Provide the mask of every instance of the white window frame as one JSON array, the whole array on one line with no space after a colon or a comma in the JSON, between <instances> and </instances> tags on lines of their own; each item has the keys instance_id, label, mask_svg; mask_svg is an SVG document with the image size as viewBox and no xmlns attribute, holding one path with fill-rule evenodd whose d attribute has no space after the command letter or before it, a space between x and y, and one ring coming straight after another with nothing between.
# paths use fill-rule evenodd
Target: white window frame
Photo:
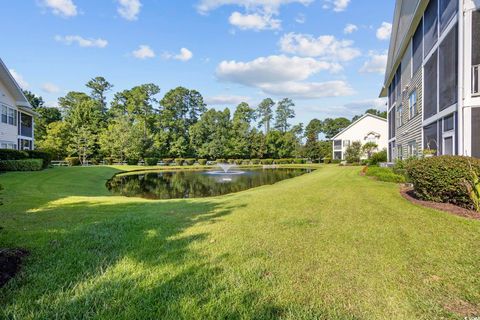
<instances>
[{"instance_id":1,"label":"white window frame","mask_svg":"<svg viewBox=\"0 0 480 320\"><path fill-rule=\"evenodd\" d=\"M417 91L416 89L412 91L409 96L409 119L410 119L414 118L417 114L418 106L418 98ZM412 103L412 100L413 96L415 98L414 101L413 105Z\"/></svg>"}]
</instances>

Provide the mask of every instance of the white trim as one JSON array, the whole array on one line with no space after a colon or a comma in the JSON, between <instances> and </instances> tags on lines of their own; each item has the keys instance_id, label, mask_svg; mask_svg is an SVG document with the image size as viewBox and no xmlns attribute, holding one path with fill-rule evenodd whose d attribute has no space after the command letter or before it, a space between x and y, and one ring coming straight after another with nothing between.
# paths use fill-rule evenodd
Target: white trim
<instances>
[{"instance_id":1,"label":"white trim","mask_svg":"<svg viewBox=\"0 0 480 320\"><path fill-rule=\"evenodd\" d=\"M387 119L374 115L368 113L366 114L365 114L340 132L338 134L331 138L331 140L334 140L339 136L352 127L362 120L367 117L371 117L384 121L388 123Z\"/></svg>"}]
</instances>

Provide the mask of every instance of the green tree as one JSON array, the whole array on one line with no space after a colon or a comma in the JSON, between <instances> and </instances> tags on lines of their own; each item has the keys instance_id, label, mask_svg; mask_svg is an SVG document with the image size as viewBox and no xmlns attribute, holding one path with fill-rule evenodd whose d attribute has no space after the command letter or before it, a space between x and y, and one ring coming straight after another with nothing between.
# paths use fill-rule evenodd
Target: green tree
<instances>
[{"instance_id":1,"label":"green tree","mask_svg":"<svg viewBox=\"0 0 480 320\"><path fill-rule=\"evenodd\" d=\"M61 120L61 114L59 108L50 107L46 107L43 100L42 96L37 96L30 91L23 91L26 97L30 104L33 108L39 115L39 117L36 117L34 131L35 129L35 138L37 142L43 140L46 134L48 125L51 123Z\"/></svg>"},{"instance_id":2,"label":"green tree","mask_svg":"<svg viewBox=\"0 0 480 320\"><path fill-rule=\"evenodd\" d=\"M243 102L238 105L234 113L232 125L233 134L231 144L231 156L239 158L248 158L252 152L250 150L251 146L250 135L251 127L251 123L255 118L255 110L250 107L247 103Z\"/></svg>"},{"instance_id":3,"label":"green tree","mask_svg":"<svg viewBox=\"0 0 480 320\"><path fill-rule=\"evenodd\" d=\"M94 100L98 102L102 109L102 113L106 113L107 111L106 93L112 89L113 85L107 81L104 77L96 77L87 82L86 87L90 88L91 89L91 93L90 95Z\"/></svg>"},{"instance_id":4,"label":"green tree","mask_svg":"<svg viewBox=\"0 0 480 320\"><path fill-rule=\"evenodd\" d=\"M387 111L381 111L372 108L365 111L364 116L366 114L370 114L374 115L387 119ZM354 122L361 118L363 115L358 115L353 117L352 122Z\"/></svg>"},{"instance_id":5,"label":"green tree","mask_svg":"<svg viewBox=\"0 0 480 320\"><path fill-rule=\"evenodd\" d=\"M259 122L259 127L264 127L264 131L266 135L270 130L270 125L273 119L273 107L276 103L270 98L265 98L259 105L257 110L258 114Z\"/></svg>"},{"instance_id":6,"label":"green tree","mask_svg":"<svg viewBox=\"0 0 480 320\"><path fill-rule=\"evenodd\" d=\"M138 159L142 158L143 146L142 140L143 136L143 127L131 121L127 116L123 115L113 119L106 129L99 135L99 143L103 154L123 162L128 159Z\"/></svg>"},{"instance_id":7,"label":"green tree","mask_svg":"<svg viewBox=\"0 0 480 320\"><path fill-rule=\"evenodd\" d=\"M288 98L283 98L277 105L275 123L275 128L280 131L284 133L286 133L291 125L288 123L289 119L293 119L295 117L295 113L294 109L293 109L295 105L292 100Z\"/></svg>"},{"instance_id":8,"label":"green tree","mask_svg":"<svg viewBox=\"0 0 480 320\"><path fill-rule=\"evenodd\" d=\"M72 132L70 140L67 146L67 150L70 156L77 156L82 164L86 164L87 162L94 153L96 149L97 136L93 133L87 125L78 127Z\"/></svg>"},{"instance_id":9,"label":"green tree","mask_svg":"<svg viewBox=\"0 0 480 320\"><path fill-rule=\"evenodd\" d=\"M62 121L58 121L48 124L46 130L46 134L43 140L36 141L36 147L41 150L51 153L54 159L63 159L68 155L67 148L70 142L71 136L71 128L67 122Z\"/></svg>"},{"instance_id":10,"label":"green tree","mask_svg":"<svg viewBox=\"0 0 480 320\"><path fill-rule=\"evenodd\" d=\"M339 117L341 118L334 118L336 119L328 118L323 121L322 131L327 139L331 139L332 138L343 130L351 124L350 120L347 119L343 117Z\"/></svg>"},{"instance_id":11,"label":"green tree","mask_svg":"<svg viewBox=\"0 0 480 320\"><path fill-rule=\"evenodd\" d=\"M362 146L362 150L364 154L366 154L368 159L370 159L373 153L377 150L378 146L375 142L367 142L366 144Z\"/></svg>"},{"instance_id":12,"label":"green tree","mask_svg":"<svg viewBox=\"0 0 480 320\"><path fill-rule=\"evenodd\" d=\"M362 151L362 145L360 141L355 141L350 144L350 146L346 149L345 154L345 160L349 163L356 163L360 162Z\"/></svg>"},{"instance_id":13,"label":"green tree","mask_svg":"<svg viewBox=\"0 0 480 320\"><path fill-rule=\"evenodd\" d=\"M218 111L214 109L211 109L205 112L201 117L199 121L192 125L190 138L194 152L200 157L215 159L230 156L231 150L229 145L232 132L231 128L230 111L227 107L224 111Z\"/></svg>"},{"instance_id":14,"label":"green tree","mask_svg":"<svg viewBox=\"0 0 480 320\"><path fill-rule=\"evenodd\" d=\"M44 107L44 101L42 97L36 95L30 91L26 90L23 90L23 93L32 107L35 109L42 107Z\"/></svg>"}]
</instances>

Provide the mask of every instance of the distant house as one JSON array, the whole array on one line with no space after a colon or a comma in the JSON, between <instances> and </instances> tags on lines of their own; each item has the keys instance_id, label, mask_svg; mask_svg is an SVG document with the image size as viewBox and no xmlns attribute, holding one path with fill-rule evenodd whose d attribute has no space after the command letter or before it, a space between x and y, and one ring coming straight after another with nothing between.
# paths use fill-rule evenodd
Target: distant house
<instances>
[{"instance_id":1,"label":"distant house","mask_svg":"<svg viewBox=\"0 0 480 320\"><path fill-rule=\"evenodd\" d=\"M19 86L1 59L0 60L0 148L3 149L32 150L34 147L34 117L35 113Z\"/></svg>"},{"instance_id":2,"label":"distant house","mask_svg":"<svg viewBox=\"0 0 480 320\"><path fill-rule=\"evenodd\" d=\"M345 152L352 142L357 141L361 142L363 146L368 142L375 142L378 146L378 150L386 149L388 145L388 139L387 135L388 129L387 120L377 116L369 114L366 114L332 138L333 148L333 160L345 160Z\"/></svg>"}]
</instances>

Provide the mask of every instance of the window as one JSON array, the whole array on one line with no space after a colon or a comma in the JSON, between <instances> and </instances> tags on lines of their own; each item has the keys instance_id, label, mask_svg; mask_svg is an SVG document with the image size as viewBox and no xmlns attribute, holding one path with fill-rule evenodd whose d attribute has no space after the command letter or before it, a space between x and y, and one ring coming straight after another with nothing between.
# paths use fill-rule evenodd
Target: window
<instances>
[{"instance_id":1,"label":"window","mask_svg":"<svg viewBox=\"0 0 480 320\"><path fill-rule=\"evenodd\" d=\"M402 145L398 145L397 150L397 158L401 160L403 159L403 149Z\"/></svg>"},{"instance_id":2,"label":"window","mask_svg":"<svg viewBox=\"0 0 480 320\"><path fill-rule=\"evenodd\" d=\"M437 150L438 150L437 135L437 122L435 122L425 127L424 128L424 149Z\"/></svg>"},{"instance_id":3,"label":"window","mask_svg":"<svg viewBox=\"0 0 480 320\"><path fill-rule=\"evenodd\" d=\"M335 150L341 149L342 145L342 140L334 140L334 149L337 149Z\"/></svg>"},{"instance_id":4,"label":"window","mask_svg":"<svg viewBox=\"0 0 480 320\"><path fill-rule=\"evenodd\" d=\"M343 147L349 147L350 145L350 140L343 140Z\"/></svg>"},{"instance_id":5,"label":"window","mask_svg":"<svg viewBox=\"0 0 480 320\"><path fill-rule=\"evenodd\" d=\"M472 156L475 157L480 158L480 108L476 107L478 108L472 108L472 137L471 135L472 143Z\"/></svg>"},{"instance_id":6,"label":"window","mask_svg":"<svg viewBox=\"0 0 480 320\"><path fill-rule=\"evenodd\" d=\"M449 116L448 116L443 119L443 131L446 132L454 130L454 114L453 114Z\"/></svg>"},{"instance_id":7,"label":"window","mask_svg":"<svg viewBox=\"0 0 480 320\"><path fill-rule=\"evenodd\" d=\"M446 28L457 12L458 10L458 1L446 0L440 0L439 6L440 20L440 29L442 33Z\"/></svg>"},{"instance_id":8,"label":"window","mask_svg":"<svg viewBox=\"0 0 480 320\"><path fill-rule=\"evenodd\" d=\"M389 118L388 122L389 126L389 139L390 139L394 138L396 134L396 130L395 126L396 126L395 110L393 108L388 114L388 118Z\"/></svg>"},{"instance_id":9,"label":"window","mask_svg":"<svg viewBox=\"0 0 480 320\"><path fill-rule=\"evenodd\" d=\"M413 118L417 113L417 91L415 90L410 94L409 99L409 119Z\"/></svg>"},{"instance_id":10,"label":"window","mask_svg":"<svg viewBox=\"0 0 480 320\"><path fill-rule=\"evenodd\" d=\"M438 32L437 28L438 20L438 0L431 0L429 3L425 12L424 19L424 56L426 57L430 52L436 43L438 38Z\"/></svg>"},{"instance_id":11,"label":"window","mask_svg":"<svg viewBox=\"0 0 480 320\"><path fill-rule=\"evenodd\" d=\"M413 37L412 43L413 47L413 75L415 74L422 65L423 59L423 20L421 20L419 25Z\"/></svg>"},{"instance_id":12,"label":"window","mask_svg":"<svg viewBox=\"0 0 480 320\"><path fill-rule=\"evenodd\" d=\"M32 136L33 130L32 132L33 126L33 120L31 116L23 113L21 113L21 135L24 136L28 137L32 137Z\"/></svg>"},{"instance_id":13,"label":"window","mask_svg":"<svg viewBox=\"0 0 480 320\"><path fill-rule=\"evenodd\" d=\"M472 13L472 65L480 65L480 10Z\"/></svg>"},{"instance_id":14,"label":"window","mask_svg":"<svg viewBox=\"0 0 480 320\"><path fill-rule=\"evenodd\" d=\"M334 160L342 160L342 152L334 152Z\"/></svg>"},{"instance_id":15,"label":"window","mask_svg":"<svg viewBox=\"0 0 480 320\"><path fill-rule=\"evenodd\" d=\"M411 141L408 143L408 147L407 154L408 152L408 157L416 157L417 155L417 145L416 141Z\"/></svg>"},{"instance_id":16,"label":"window","mask_svg":"<svg viewBox=\"0 0 480 320\"><path fill-rule=\"evenodd\" d=\"M439 82L439 107L440 111L444 110L457 102L458 90L458 40L457 38L458 28L454 26L439 46L439 79L442 79Z\"/></svg>"},{"instance_id":17,"label":"window","mask_svg":"<svg viewBox=\"0 0 480 320\"><path fill-rule=\"evenodd\" d=\"M1 122L7 124L8 124L16 126L17 124L17 111L4 105L2 105L0 106L1 110Z\"/></svg>"},{"instance_id":18,"label":"window","mask_svg":"<svg viewBox=\"0 0 480 320\"><path fill-rule=\"evenodd\" d=\"M397 127L401 127L403 124L403 108L401 104L397 106L397 116L396 118L397 122Z\"/></svg>"},{"instance_id":19,"label":"window","mask_svg":"<svg viewBox=\"0 0 480 320\"><path fill-rule=\"evenodd\" d=\"M411 62L412 58L412 43L410 42L404 54L403 58L401 62L401 81L402 79L401 90L402 90L408 85L412 77L412 66Z\"/></svg>"},{"instance_id":20,"label":"window","mask_svg":"<svg viewBox=\"0 0 480 320\"><path fill-rule=\"evenodd\" d=\"M443 154L446 155L451 155L455 154L453 152L454 145L453 144L453 137L446 137L444 140L444 150Z\"/></svg>"},{"instance_id":21,"label":"window","mask_svg":"<svg viewBox=\"0 0 480 320\"><path fill-rule=\"evenodd\" d=\"M424 70L425 70L424 79L424 119L427 119L437 113L437 52L435 52L430 59L425 65Z\"/></svg>"},{"instance_id":22,"label":"window","mask_svg":"<svg viewBox=\"0 0 480 320\"><path fill-rule=\"evenodd\" d=\"M396 77L395 75L396 83L396 99L401 101L402 85L402 77L401 68L401 64L400 64L396 72Z\"/></svg>"}]
</instances>

